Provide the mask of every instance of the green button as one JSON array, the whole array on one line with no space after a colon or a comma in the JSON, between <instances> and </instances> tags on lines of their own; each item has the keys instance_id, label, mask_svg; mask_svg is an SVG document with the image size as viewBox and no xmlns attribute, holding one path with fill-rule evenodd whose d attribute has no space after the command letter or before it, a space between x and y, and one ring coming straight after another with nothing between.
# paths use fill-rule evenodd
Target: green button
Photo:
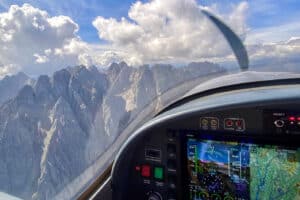
<instances>
[{"instance_id":1,"label":"green button","mask_svg":"<svg viewBox=\"0 0 300 200\"><path fill-rule=\"evenodd\" d=\"M161 179L159 180L163 179L163 168L159 167L155 167L154 170L154 177L157 179Z\"/></svg>"}]
</instances>

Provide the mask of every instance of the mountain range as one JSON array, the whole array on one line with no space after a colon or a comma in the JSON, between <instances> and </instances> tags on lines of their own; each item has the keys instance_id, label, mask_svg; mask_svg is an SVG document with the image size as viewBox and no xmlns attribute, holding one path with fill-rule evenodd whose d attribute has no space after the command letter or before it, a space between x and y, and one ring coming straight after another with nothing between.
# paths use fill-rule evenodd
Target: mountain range
<instances>
[{"instance_id":1,"label":"mountain range","mask_svg":"<svg viewBox=\"0 0 300 200\"><path fill-rule=\"evenodd\" d=\"M159 64L151 66L130 67L125 62L112 64L108 69L100 70L95 67L88 67L83 66L69 67L55 72L52 76L42 75L35 80L22 73L12 76L8 76L0 81L0 161L0 191L25 199L51 199L80 174L106 151L135 116L139 112L155 99L176 86L200 77L206 77L226 73L225 69L218 65L206 62L192 63L183 67L177 67ZM168 102L164 101L158 101L156 109L160 109ZM180 96L175 94L175 99Z\"/></svg>"}]
</instances>

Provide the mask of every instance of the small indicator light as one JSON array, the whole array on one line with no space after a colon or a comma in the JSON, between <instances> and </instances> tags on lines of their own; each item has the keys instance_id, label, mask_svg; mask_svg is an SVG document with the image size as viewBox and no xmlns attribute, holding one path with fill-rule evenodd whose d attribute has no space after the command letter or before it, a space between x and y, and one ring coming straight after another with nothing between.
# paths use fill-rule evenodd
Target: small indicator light
<instances>
[{"instance_id":1,"label":"small indicator light","mask_svg":"<svg viewBox=\"0 0 300 200\"><path fill-rule=\"evenodd\" d=\"M296 118L293 116L291 116L287 119L289 119L289 121L295 121Z\"/></svg>"},{"instance_id":2,"label":"small indicator light","mask_svg":"<svg viewBox=\"0 0 300 200\"><path fill-rule=\"evenodd\" d=\"M140 169L140 166L135 166L135 170L138 171L140 171L141 167Z\"/></svg>"}]
</instances>

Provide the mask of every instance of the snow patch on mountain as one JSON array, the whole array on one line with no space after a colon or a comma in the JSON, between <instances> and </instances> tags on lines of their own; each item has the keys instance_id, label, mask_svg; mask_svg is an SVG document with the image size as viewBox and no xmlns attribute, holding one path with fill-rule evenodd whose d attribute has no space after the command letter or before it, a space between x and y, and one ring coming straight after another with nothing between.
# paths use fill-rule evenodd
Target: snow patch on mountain
<instances>
[{"instance_id":1,"label":"snow patch on mountain","mask_svg":"<svg viewBox=\"0 0 300 200\"><path fill-rule=\"evenodd\" d=\"M46 169L45 164L47 160L46 160L49 148L50 143L53 136L56 130L57 124L57 119L55 119L53 124L50 129L51 130L45 130L41 128L40 131L44 133L45 133L46 137L44 139L43 145L43 150L41 160L40 162L41 172L38 182L39 184L41 183L44 176L46 172Z\"/></svg>"}]
</instances>

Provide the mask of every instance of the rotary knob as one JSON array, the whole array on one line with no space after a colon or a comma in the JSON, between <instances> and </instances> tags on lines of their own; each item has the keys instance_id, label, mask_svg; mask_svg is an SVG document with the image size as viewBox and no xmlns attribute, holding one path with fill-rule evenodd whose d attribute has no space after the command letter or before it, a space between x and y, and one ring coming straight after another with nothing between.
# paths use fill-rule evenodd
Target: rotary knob
<instances>
[{"instance_id":1,"label":"rotary knob","mask_svg":"<svg viewBox=\"0 0 300 200\"><path fill-rule=\"evenodd\" d=\"M284 126L284 121L282 120L276 120L274 123L276 127L280 128Z\"/></svg>"},{"instance_id":2,"label":"rotary knob","mask_svg":"<svg viewBox=\"0 0 300 200\"><path fill-rule=\"evenodd\" d=\"M160 193L156 192L153 192L149 195L148 200L163 200L163 199Z\"/></svg>"}]
</instances>

